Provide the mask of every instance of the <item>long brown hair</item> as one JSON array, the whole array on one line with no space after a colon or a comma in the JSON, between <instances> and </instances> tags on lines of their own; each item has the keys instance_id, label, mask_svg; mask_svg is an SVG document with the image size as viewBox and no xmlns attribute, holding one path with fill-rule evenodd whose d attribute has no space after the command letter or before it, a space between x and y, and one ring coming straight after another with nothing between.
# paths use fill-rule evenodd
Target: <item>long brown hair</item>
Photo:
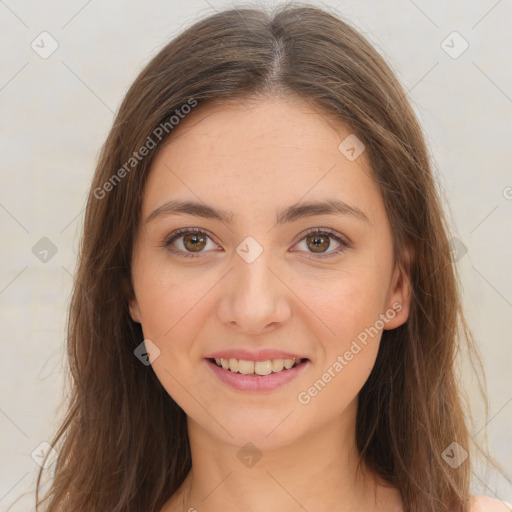
<instances>
[{"instance_id":1,"label":"long brown hair","mask_svg":"<svg viewBox=\"0 0 512 512\"><path fill-rule=\"evenodd\" d=\"M480 362L462 312L458 273L451 256L449 233L423 135L405 92L386 63L365 38L334 14L323 9L297 4L284 4L271 12L256 8L233 8L201 19L164 47L145 67L126 94L101 153L88 199L78 265L68 317L67 353L69 361L70 389L67 413L51 444L58 452L52 483L44 499L39 500L40 470L36 490L37 509L45 503L45 511L102 512L159 511L183 481L192 466L185 413L167 393L150 367L142 364L133 353L144 337L140 325L131 320L127 303L131 293L131 253L138 226L144 187L154 156L167 135L172 135L171 117L187 111L183 105L198 105L275 95L299 95L349 126L363 141L392 226L395 263L403 268L412 284L411 310L406 324L383 333L376 363L358 398L357 441L361 461L401 491L406 511L437 512L466 512L470 505L470 459L453 469L442 454L454 442L469 452L465 410L457 384L455 360L461 341ZM403 251L410 244L415 256L408 266ZM142 157L141 147L149 148Z\"/></svg>"}]
</instances>

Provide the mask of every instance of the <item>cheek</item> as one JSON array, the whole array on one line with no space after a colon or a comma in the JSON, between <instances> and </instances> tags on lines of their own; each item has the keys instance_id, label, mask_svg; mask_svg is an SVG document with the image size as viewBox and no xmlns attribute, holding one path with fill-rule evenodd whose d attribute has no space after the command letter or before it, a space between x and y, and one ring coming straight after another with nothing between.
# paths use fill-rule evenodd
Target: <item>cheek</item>
<instances>
[{"instance_id":1,"label":"cheek","mask_svg":"<svg viewBox=\"0 0 512 512\"><path fill-rule=\"evenodd\" d=\"M328 334L317 338L318 347L316 351L318 364L312 379L302 388L297 396L298 403L304 406L303 412L314 421L314 417L323 417L327 416L332 419L338 416L357 396L372 371L377 356L382 330L376 326L381 311L382 299L380 293L376 293L372 279L349 278L345 278L324 288L318 293L310 295L311 301L307 303L329 328L321 331Z\"/></svg>"},{"instance_id":2,"label":"cheek","mask_svg":"<svg viewBox=\"0 0 512 512\"><path fill-rule=\"evenodd\" d=\"M142 327L145 339L149 339L159 348L158 356L151 361L152 369L166 391L188 415L195 416L201 415L201 410L196 408L197 404L205 401L201 398L202 382L205 377L192 363L202 358L201 346L193 342L201 336L201 331L213 306L209 300L208 292L218 280L212 276L208 277L204 272L188 272L172 271L168 268L155 266L151 268L146 266L139 276L137 297L142 318ZM191 393L195 399L191 401Z\"/></svg>"},{"instance_id":3,"label":"cheek","mask_svg":"<svg viewBox=\"0 0 512 512\"><path fill-rule=\"evenodd\" d=\"M342 350L350 346L351 341L357 338L359 334L374 326L383 310L385 295L385 285L379 281L378 273L373 269L366 267L360 269L350 270L345 269L336 279L332 278L307 291L306 296L306 303L328 328L329 336L325 337L326 345L326 351L337 350Z\"/></svg>"},{"instance_id":4,"label":"cheek","mask_svg":"<svg viewBox=\"0 0 512 512\"><path fill-rule=\"evenodd\" d=\"M317 338L319 350L317 352L320 361L318 389L311 389L312 394L322 395L318 405L333 399L343 409L357 394L367 379L374 365L377 356L383 325L380 319L385 301L385 285L382 281L382 270L377 266L362 266L354 269L347 268L335 279L330 279L307 293L307 304L328 328L322 329L323 336ZM325 393L322 387L325 383Z\"/></svg>"},{"instance_id":5,"label":"cheek","mask_svg":"<svg viewBox=\"0 0 512 512\"><path fill-rule=\"evenodd\" d=\"M203 324L206 313L205 306L208 301L208 294L218 280L218 275L211 273L207 273L200 269L179 269L168 264L159 264L152 261L145 261L141 257L137 269L133 272L135 291L141 315L144 337L150 339L159 347L161 354L169 356L169 360L187 357L201 357L191 341L195 339Z\"/></svg>"}]
</instances>

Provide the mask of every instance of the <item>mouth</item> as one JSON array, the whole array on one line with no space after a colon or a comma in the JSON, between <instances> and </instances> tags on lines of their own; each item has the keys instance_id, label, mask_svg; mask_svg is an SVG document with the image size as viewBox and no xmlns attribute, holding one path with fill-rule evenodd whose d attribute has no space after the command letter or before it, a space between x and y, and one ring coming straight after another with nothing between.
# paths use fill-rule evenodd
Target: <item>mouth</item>
<instances>
[{"instance_id":1,"label":"mouth","mask_svg":"<svg viewBox=\"0 0 512 512\"><path fill-rule=\"evenodd\" d=\"M245 375L255 377L261 377L276 373L284 373L304 364L310 360L306 358L274 359L270 359L262 361L255 361L231 358L227 359L223 358L206 358L209 362L231 373Z\"/></svg>"}]
</instances>

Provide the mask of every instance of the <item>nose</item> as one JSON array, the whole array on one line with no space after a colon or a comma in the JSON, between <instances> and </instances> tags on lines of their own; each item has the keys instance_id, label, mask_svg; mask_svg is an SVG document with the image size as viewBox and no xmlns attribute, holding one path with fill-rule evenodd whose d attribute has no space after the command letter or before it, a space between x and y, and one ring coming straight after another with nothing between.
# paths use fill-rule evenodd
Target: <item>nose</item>
<instances>
[{"instance_id":1,"label":"nose","mask_svg":"<svg viewBox=\"0 0 512 512\"><path fill-rule=\"evenodd\" d=\"M234 267L227 275L222 290L222 297L218 306L218 312L219 320L224 324L248 334L259 334L274 329L288 320L291 314L290 297L292 293L286 284L285 275L280 275L279 266L272 262L267 252L263 251L261 255L254 261L249 263L237 255L234 261Z\"/></svg>"}]
</instances>

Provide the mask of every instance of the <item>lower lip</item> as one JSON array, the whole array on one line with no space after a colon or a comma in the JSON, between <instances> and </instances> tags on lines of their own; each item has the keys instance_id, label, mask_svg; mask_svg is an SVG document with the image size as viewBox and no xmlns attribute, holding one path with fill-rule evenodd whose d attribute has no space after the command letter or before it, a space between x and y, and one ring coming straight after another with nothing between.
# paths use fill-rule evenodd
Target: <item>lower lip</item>
<instances>
[{"instance_id":1,"label":"lower lip","mask_svg":"<svg viewBox=\"0 0 512 512\"><path fill-rule=\"evenodd\" d=\"M235 373L220 367L208 360L205 360L216 376L223 382L236 389L246 391L269 391L274 390L290 381L302 373L310 365L309 359L290 369L270 374L265 376L261 376L253 374L249 375Z\"/></svg>"}]
</instances>

